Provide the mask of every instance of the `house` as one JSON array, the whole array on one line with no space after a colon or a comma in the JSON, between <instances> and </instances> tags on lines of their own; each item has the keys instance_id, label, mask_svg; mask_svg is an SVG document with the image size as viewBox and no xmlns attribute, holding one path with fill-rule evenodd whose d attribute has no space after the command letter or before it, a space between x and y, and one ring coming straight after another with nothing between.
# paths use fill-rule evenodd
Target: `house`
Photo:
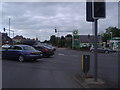
<instances>
[{"instance_id":1,"label":"house","mask_svg":"<svg viewBox=\"0 0 120 90\"><path fill-rule=\"evenodd\" d=\"M2 45L5 44L13 44L13 40L9 37L7 33L1 33L0 31L0 36L2 39L1 41L0 39L0 43L2 43Z\"/></svg>"},{"instance_id":2,"label":"house","mask_svg":"<svg viewBox=\"0 0 120 90\"><path fill-rule=\"evenodd\" d=\"M80 47L87 47L85 46L90 47L92 47L90 46L94 44L94 35L79 35L79 37L78 41L80 45ZM97 41L99 44L102 44L102 37L99 35L98 34Z\"/></svg>"},{"instance_id":3,"label":"house","mask_svg":"<svg viewBox=\"0 0 120 90\"><path fill-rule=\"evenodd\" d=\"M94 36L92 35L79 35L79 42L82 43L94 43ZM102 42L102 37L99 36L97 37L98 41L97 39L98 43Z\"/></svg>"},{"instance_id":4,"label":"house","mask_svg":"<svg viewBox=\"0 0 120 90\"><path fill-rule=\"evenodd\" d=\"M12 39L16 42L14 43L20 43L24 40L25 40L27 39L22 36L17 35Z\"/></svg>"}]
</instances>

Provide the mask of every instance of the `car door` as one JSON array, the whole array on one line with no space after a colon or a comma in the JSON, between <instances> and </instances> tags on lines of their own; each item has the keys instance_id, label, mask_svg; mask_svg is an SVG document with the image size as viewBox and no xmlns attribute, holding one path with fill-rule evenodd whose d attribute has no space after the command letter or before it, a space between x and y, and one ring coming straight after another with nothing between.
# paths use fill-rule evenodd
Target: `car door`
<instances>
[{"instance_id":1,"label":"car door","mask_svg":"<svg viewBox=\"0 0 120 90\"><path fill-rule=\"evenodd\" d=\"M103 47L99 47L98 50L100 52L104 52L104 48Z\"/></svg>"},{"instance_id":2,"label":"car door","mask_svg":"<svg viewBox=\"0 0 120 90\"><path fill-rule=\"evenodd\" d=\"M9 50L8 48L7 54L8 58L13 59L17 59L19 55L20 51L20 48L22 50L20 47L16 46L12 46Z\"/></svg>"}]
</instances>

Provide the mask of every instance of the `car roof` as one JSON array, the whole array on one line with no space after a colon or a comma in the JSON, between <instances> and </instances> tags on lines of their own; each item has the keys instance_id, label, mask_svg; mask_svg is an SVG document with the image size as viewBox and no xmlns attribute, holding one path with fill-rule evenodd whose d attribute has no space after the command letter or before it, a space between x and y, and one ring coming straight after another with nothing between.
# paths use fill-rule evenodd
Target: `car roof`
<instances>
[{"instance_id":1,"label":"car roof","mask_svg":"<svg viewBox=\"0 0 120 90\"><path fill-rule=\"evenodd\" d=\"M26 46L30 46L28 45L12 45L15 46L23 47Z\"/></svg>"}]
</instances>

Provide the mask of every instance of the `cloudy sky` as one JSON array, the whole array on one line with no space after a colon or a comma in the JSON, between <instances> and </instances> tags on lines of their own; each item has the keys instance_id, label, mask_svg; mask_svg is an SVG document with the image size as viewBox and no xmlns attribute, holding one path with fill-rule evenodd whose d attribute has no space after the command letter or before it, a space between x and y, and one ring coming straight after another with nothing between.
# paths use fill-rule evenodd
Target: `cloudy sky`
<instances>
[{"instance_id":1,"label":"cloudy sky","mask_svg":"<svg viewBox=\"0 0 120 90\"><path fill-rule=\"evenodd\" d=\"M67 31L71 31L75 29L78 29L80 35L84 35L93 34L92 27L92 23L90 22L86 22L86 3L84 2L8 2L2 2L2 28L7 28L9 28L9 18L11 18L10 22L10 26L11 30L14 30L16 36L17 35L22 35L27 38L34 38L37 36L41 41L48 40L49 40L51 35L59 35L53 30L55 30L55 26L59 31L65 31L63 32L59 32L60 36L66 36L67 34L71 34L71 32L65 32ZM118 27L118 3L116 2L107 2L106 5L106 18L104 19L99 20L98 25L99 23L98 30L99 28L98 32L104 32L106 28L110 27L108 26ZM0 32L4 32L3 31L1 28L1 31ZM12 38L12 34L11 32L11 36Z\"/></svg>"}]
</instances>

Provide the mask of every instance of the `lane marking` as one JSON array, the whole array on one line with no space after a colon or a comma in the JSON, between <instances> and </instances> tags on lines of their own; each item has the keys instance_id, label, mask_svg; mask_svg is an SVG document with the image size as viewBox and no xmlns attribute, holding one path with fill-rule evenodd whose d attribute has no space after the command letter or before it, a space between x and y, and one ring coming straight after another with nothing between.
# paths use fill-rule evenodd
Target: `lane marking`
<instances>
[{"instance_id":1,"label":"lane marking","mask_svg":"<svg viewBox=\"0 0 120 90\"><path fill-rule=\"evenodd\" d=\"M77 55L67 55L60 53L57 54L60 56L69 56L76 57L80 57Z\"/></svg>"},{"instance_id":2,"label":"lane marking","mask_svg":"<svg viewBox=\"0 0 120 90\"><path fill-rule=\"evenodd\" d=\"M60 53L57 55L64 56L65 56L65 54Z\"/></svg>"}]
</instances>

